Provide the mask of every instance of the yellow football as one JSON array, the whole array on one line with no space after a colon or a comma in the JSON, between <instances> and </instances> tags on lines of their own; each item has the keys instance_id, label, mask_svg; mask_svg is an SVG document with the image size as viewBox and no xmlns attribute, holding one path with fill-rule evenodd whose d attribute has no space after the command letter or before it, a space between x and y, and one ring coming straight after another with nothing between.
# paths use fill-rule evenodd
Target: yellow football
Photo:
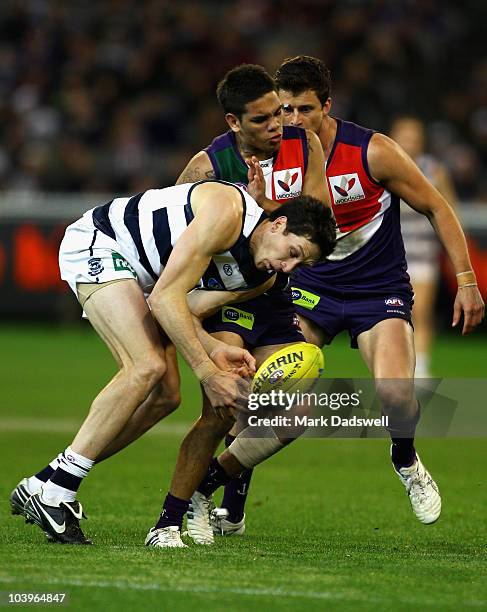
<instances>
[{"instance_id":1,"label":"yellow football","mask_svg":"<svg viewBox=\"0 0 487 612\"><path fill-rule=\"evenodd\" d=\"M300 342L285 347L274 353L264 361L254 376L251 387L251 393L268 393L273 390L294 391L306 392L312 388L317 378L321 377L324 367L324 358L321 349L315 345L304 342Z\"/></svg>"}]
</instances>

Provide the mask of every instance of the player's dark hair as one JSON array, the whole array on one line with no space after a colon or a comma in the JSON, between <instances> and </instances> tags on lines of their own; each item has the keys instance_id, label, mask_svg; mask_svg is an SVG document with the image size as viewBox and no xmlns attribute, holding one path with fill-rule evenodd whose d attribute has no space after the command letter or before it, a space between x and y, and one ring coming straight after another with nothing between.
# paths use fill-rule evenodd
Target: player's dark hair
<instances>
[{"instance_id":1,"label":"player's dark hair","mask_svg":"<svg viewBox=\"0 0 487 612\"><path fill-rule=\"evenodd\" d=\"M299 95L307 90L313 90L316 94L322 106L330 96L331 90L331 75L330 71L320 59L314 57L303 55L292 58L286 58L278 69L275 75L275 79L278 89L282 89L290 92L295 96Z\"/></svg>"},{"instance_id":2,"label":"player's dark hair","mask_svg":"<svg viewBox=\"0 0 487 612\"><path fill-rule=\"evenodd\" d=\"M229 71L218 84L217 89L217 98L225 113L232 113L240 120L245 110L245 106L249 103L254 101L268 93L277 90L275 82L262 66L253 64L242 64Z\"/></svg>"},{"instance_id":3,"label":"player's dark hair","mask_svg":"<svg viewBox=\"0 0 487 612\"><path fill-rule=\"evenodd\" d=\"M285 216L287 219L286 232L305 237L320 248L321 255L320 260L323 260L332 253L336 245L336 223L334 217L330 208L325 207L323 203L315 198L302 195L285 203L277 209L270 213L269 218L271 222L281 216Z\"/></svg>"}]
</instances>

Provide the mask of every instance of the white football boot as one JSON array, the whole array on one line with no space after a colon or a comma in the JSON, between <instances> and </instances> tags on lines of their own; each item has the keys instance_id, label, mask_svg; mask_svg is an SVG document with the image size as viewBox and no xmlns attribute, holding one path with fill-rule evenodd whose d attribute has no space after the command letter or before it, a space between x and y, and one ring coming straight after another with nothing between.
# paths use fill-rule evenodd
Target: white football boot
<instances>
[{"instance_id":1,"label":"white football boot","mask_svg":"<svg viewBox=\"0 0 487 612\"><path fill-rule=\"evenodd\" d=\"M411 503L412 509L418 520L424 524L432 524L439 518L441 511L441 498L437 484L435 482L420 460L419 455L416 454L416 461L410 466L394 470L405 487Z\"/></svg>"},{"instance_id":2,"label":"white football boot","mask_svg":"<svg viewBox=\"0 0 487 612\"><path fill-rule=\"evenodd\" d=\"M214 543L213 530L210 523L210 515L214 508L214 504L211 497L208 498L196 490L189 503L187 514L187 534L193 539L195 543L203 545L210 545Z\"/></svg>"},{"instance_id":3,"label":"white football boot","mask_svg":"<svg viewBox=\"0 0 487 612\"><path fill-rule=\"evenodd\" d=\"M235 523L228 520L229 513L226 508L216 508L211 512L210 521L214 535L225 536L237 535L240 536L244 535L245 529L245 513L240 522Z\"/></svg>"},{"instance_id":4,"label":"white football boot","mask_svg":"<svg viewBox=\"0 0 487 612\"><path fill-rule=\"evenodd\" d=\"M170 526L158 529L154 528L150 529L145 540L145 546L160 548L186 548L187 546L181 539L179 527L175 526Z\"/></svg>"}]
</instances>

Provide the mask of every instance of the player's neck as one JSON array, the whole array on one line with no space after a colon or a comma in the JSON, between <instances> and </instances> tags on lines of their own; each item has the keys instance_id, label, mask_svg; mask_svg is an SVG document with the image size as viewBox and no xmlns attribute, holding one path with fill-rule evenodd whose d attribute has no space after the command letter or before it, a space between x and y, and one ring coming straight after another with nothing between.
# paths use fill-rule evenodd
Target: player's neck
<instances>
[{"instance_id":1,"label":"player's neck","mask_svg":"<svg viewBox=\"0 0 487 612\"><path fill-rule=\"evenodd\" d=\"M241 155L244 160L254 156L260 161L266 160L272 158L273 154L267 151L267 152L260 150L248 145L237 133L236 138L237 146Z\"/></svg>"},{"instance_id":2,"label":"player's neck","mask_svg":"<svg viewBox=\"0 0 487 612\"><path fill-rule=\"evenodd\" d=\"M323 118L323 121L318 135L322 145L325 157L325 159L328 159L336 137L337 129L337 121L333 118L328 115Z\"/></svg>"}]
</instances>

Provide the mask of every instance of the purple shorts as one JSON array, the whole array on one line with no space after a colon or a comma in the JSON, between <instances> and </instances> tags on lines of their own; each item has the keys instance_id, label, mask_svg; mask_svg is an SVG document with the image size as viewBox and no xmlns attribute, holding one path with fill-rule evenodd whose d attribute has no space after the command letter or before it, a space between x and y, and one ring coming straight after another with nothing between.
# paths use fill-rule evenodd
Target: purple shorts
<instances>
[{"instance_id":1,"label":"purple shorts","mask_svg":"<svg viewBox=\"0 0 487 612\"><path fill-rule=\"evenodd\" d=\"M338 297L320 294L307 288L297 287L293 282L292 291L294 304L299 315L307 318L323 330L327 336L327 344L330 344L334 337L343 330L347 330L350 336L352 348L358 348L357 339L360 334L372 328L379 322L386 319L395 318L404 319L412 325L411 316L413 301L413 294L403 290L399 292L389 292L380 296L365 297L361 296L355 298L350 294Z\"/></svg>"},{"instance_id":2,"label":"purple shorts","mask_svg":"<svg viewBox=\"0 0 487 612\"><path fill-rule=\"evenodd\" d=\"M292 302L290 291L262 295L242 303L225 306L216 314L204 320L203 327L209 333L223 331L237 333L244 341L246 346L251 349L256 347L299 342L304 342L304 337L299 325L296 309Z\"/></svg>"}]
</instances>

